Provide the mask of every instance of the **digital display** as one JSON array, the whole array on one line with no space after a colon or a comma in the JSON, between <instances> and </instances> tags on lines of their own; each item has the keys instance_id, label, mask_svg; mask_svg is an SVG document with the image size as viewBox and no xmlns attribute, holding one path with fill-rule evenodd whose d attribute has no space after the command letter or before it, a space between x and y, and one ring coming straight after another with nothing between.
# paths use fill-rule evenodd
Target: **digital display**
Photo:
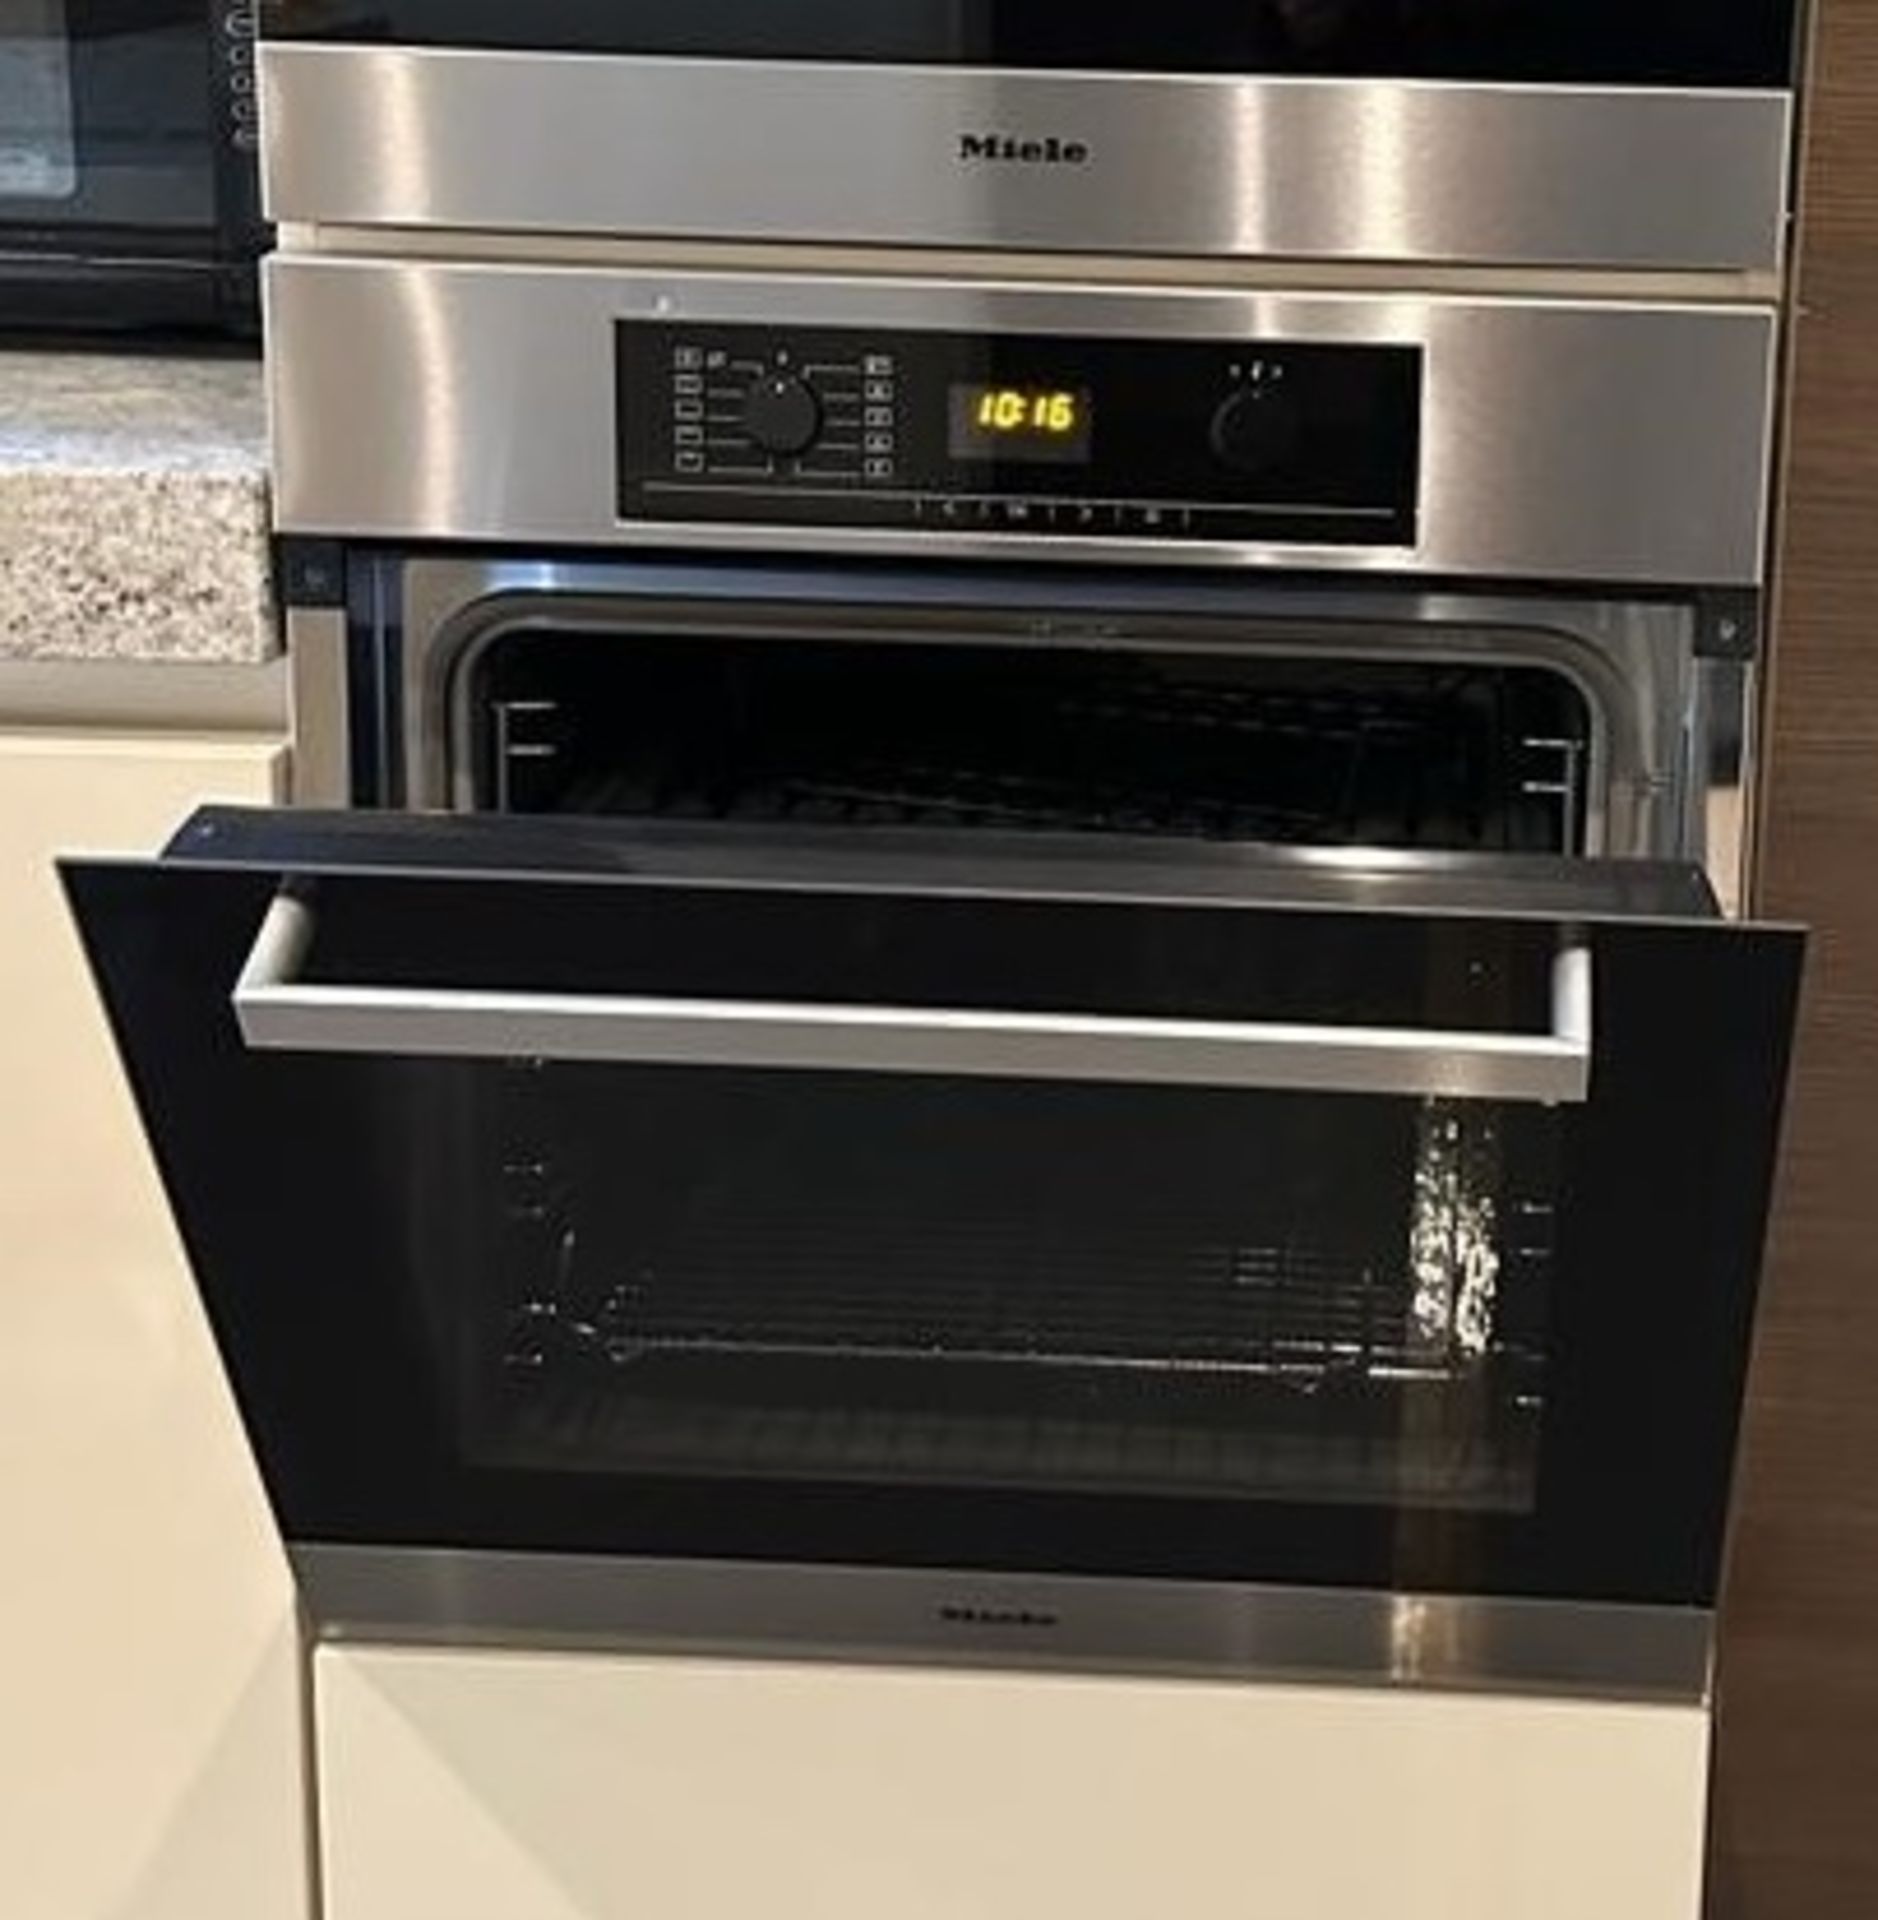
<instances>
[{"instance_id":1,"label":"digital display","mask_svg":"<svg viewBox=\"0 0 1878 1920\"><path fill-rule=\"evenodd\" d=\"M1071 465L1088 465L1093 454L1093 405L1090 390L1065 387L971 383L950 386L949 449L952 459L976 461L1022 461Z\"/></svg>"}]
</instances>

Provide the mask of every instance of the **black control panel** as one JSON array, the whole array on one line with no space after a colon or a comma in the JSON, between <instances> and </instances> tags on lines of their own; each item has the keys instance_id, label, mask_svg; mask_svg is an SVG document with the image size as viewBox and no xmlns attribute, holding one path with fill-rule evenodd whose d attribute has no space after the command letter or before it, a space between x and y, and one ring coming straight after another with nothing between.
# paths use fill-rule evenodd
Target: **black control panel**
<instances>
[{"instance_id":1,"label":"black control panel","mask_svg":"<svg viewBox=\"0 0 1878 1920\"><path fill-rule=\"evenodd\" d=\"M907 528L1046 536L1409 547L1416 542L1422 379L1422 350L1409 346L1261 341L1206 342L620 322L617 333L621 516L633 520Z\"/></svg>"}]
</instances>

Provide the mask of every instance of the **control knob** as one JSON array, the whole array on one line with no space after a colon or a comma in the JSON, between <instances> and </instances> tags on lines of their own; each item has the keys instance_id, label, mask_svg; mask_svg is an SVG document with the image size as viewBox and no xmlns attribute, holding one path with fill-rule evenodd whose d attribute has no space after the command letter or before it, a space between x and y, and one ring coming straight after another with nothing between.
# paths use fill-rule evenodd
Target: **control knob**
<instances>
[{"instance_id":1,"label":"control knob","mask_svg":"<svg viewBox=\"0 0 1878 1920\"><path fill-rule=\"evenodd\" d=\"M747 392L744 411L744 429L756 446L772 455L789 456L805 452L818 438L822 424L822 406L815 391L804 379L784 372L762 376Z\"/></svg>"},{"instance_id":2,"label":"control knob","mask_svg":"<svg viewBox=\"0 0 1878 1920\"><path fill-rule=\"evenodd\" d=\"M1287 393L1266 383L1239 388L1217 408L1209 434L1213 451L1222 464L1238 473L1255 474L1283 466L1296 452L1303 424L1299 408Z\"/></svg>"}]
</instances>

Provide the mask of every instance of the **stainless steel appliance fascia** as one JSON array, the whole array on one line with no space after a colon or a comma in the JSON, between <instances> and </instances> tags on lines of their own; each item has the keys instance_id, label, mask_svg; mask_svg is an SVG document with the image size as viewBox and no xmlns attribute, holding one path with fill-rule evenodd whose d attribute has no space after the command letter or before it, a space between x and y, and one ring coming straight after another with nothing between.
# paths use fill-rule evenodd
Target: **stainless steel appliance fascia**
<instances>
[{"instance_id":1,"label":"stainless steel appliance fascia","mask_svg":"<svg viewBox=\"0 0 1878 1920\"><path fill-rule=\"evenodd\" d=\"M268 209L277 221L396 227L1297 259L1731 272L1778 270L1784 258L1793 100L1787 93L993 70L272 43L260 55Z\"/></svg>"},{"instance_id":2,"label":"stainless steel appliance fascia","mask_svg":"<svg viewBox=\"0 0 1878 1920\"><path fill-rule=\"evenodd\" d=\"M1778 331L1772 308L1664 302L1026 287L995 281L930 283L774 274L761 277L305 254L276 256L266 272L277 523L283 532L347 537L828 551L1226 566L1674 586L1753 588L1763 578ZM1419 504L1415 544L1354 546L955 530L631 521L620 516L615 330L629 320L1223 342L1364 343L1414 348L1423 356Z\"/></svg>"},{"instance_id":3,"label":"stainless steel appliance fascia","mask_svg":"<svg viewBox=\"0 0 1878 1920\"><path fill-rule=\"evenodd\" d=\"M686 1651L742 1657L869 1661L1340 1682L1703 1704L1712 1694L1714 1617L1707 1609L1190 1582L1098 1579L953 1571L294 1544L289 1553L301 1594L325 1640Z\"/></svg>"}]
</instances>

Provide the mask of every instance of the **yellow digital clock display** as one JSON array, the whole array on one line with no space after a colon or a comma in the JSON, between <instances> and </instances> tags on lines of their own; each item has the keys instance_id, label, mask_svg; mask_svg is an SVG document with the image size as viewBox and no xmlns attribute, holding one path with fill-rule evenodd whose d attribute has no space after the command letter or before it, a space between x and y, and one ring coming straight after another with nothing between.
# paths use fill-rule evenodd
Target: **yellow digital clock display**
<instances>
[{"instance_id":1,"label":"yellow digital clock display","mask_svg":"<svg viewBox=\"0 0 1878 1920\"><path fill-rule=\"evenodd\" d=\"M975 383L954 385L951 390L949 447L954 460L1021 460L1086 465L1093 450L1093 410L1091 393L1085 389L1055 386Z\"/></svg>"},{"instance_id":2,"label":"yellow digital clock display","mask_svg":"<svg viewBox=\"0 0 1878 1920\"><path fill-rule=\"evenodd\" d=\"M1046 391L1009 388L987 388L978 393L973 418L977 428L993 432L1034 432L1042 434L1072 436L1078 431L1083 415L1083 395L1071 390Z\"/></svg>"}]
</instances>

